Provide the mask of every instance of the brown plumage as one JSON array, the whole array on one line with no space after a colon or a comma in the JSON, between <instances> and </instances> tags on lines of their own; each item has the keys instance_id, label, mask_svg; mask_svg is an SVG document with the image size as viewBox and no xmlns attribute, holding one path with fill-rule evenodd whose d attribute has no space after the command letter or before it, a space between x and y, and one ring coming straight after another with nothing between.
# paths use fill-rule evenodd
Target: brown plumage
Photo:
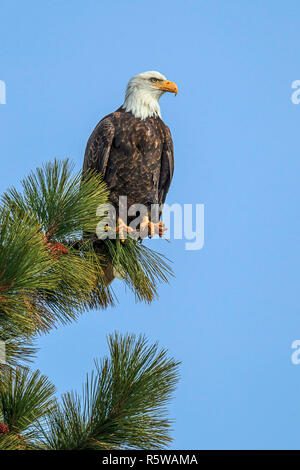
<instances>
[{"instance_id":1,"label":"brown plumage","mask_svg":"<svg viewBox=\"0 0 300 470\"><path fill-rule=\"evenodd\" d=\"M138 237L142 238L156 233L162 236L165 230L162 223L158 221L173 177L174 165L173 144L169 128L162 122L158 100L167 91L177 94L177 87L174 83L169 81L160 73L151 71L140 74L132 78L128 84L124 104L114 112L106 116L97 124L88 141L84 158L83 173L91 168L102 174L110 192L110 201L119 212L119 196L127 196L127 210L134 204L142 204L147 207L148 217L144 214L139 225ZM132 233L133 229L127 226L120 216L116 228L122 242L128 233ZM104 271L106 281L108 286L115 277L121 276L109 262ZM94 244L100 254L105 255L107 249L102 240L97 240ZM151 205L159 206L159 210L154 216L151 212ZM139 213L132 217L127 218L128 225Z\"/></svg>"},{"instance_id":2,"label":"brown plumage","mask_svg":"<svg viewBox=\"0 0 300 470\"><path fill-rule=\"evenodd\" d=\"M131 111L127 112L124 108L120 108L102 119L95 128L88 141L85 153L83 171L94 169L102 173L110 191L110 201L118 208L118 196L128 196L128 207L134 204L143 204L150 210L151 204L164 204L169 189L174 170L173 144L169 128L164 123L159 116L153 116L142 119L134 116Z\"/></svg>"}]
</instances>

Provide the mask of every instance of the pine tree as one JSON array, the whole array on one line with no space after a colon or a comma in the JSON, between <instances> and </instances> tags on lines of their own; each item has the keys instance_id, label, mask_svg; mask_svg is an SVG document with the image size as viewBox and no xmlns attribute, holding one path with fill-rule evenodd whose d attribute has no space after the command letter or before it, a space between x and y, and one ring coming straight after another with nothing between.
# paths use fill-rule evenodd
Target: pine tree
<instances>
[{"instance_id":1,"label":"pine tree","mask_svg":"<svg viewBox=\"0 0 300 470\"><path fill-rule=\"evenodd\" d=\"M168 430L170 422L165 418L165 407L178 378L178 364L172 359L167 359L166 351L158 351L157 344L149 346L144 337L112 335L109 339L110 357L96 364L95 372L87 378L82 395L71 393L64 395L60 402L55 396L55 387L38 371L30 371L26 365L36 353L35 341L38 336L50 332L52 328L76 320L81 313L91 308L105 309L115 303L115 295L107 279L107 268L112 267L123 273L124 282L133 292L138 300L150 303L157 295L157 282L167 282L172 272L165 258L138 241L128 238L123 244L119 239L99 241L93 234L100 219L96 208L109 202L109 193L99 174L89 172L82 181L81 173L73 174L73 167L68 160L55 161L35 170L21 182L21 190L12 188L3 195L0 210L0 343L5 347L6 363L0 365L0 449L27 449L31 448L58 449L159 448L170 442Z\"/></svg>"}]
</instances>

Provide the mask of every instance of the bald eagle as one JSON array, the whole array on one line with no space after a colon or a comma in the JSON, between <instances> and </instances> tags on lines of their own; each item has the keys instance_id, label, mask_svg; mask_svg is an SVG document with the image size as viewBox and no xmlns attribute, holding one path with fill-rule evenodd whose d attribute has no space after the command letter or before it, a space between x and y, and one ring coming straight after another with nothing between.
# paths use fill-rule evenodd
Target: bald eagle
<instances>
[{"instance_id":1,"label":"bald eagle","mask_svg":"<svg viewBox=\"0 0 300 470\"><path fill-rule=\"evenodd\" d=\"M120 108L106 116L97 124L88 141L84 157L83 172L90 169L101 172L110 192L110 201L118 211L119 205L119 196L126 196L128 208L134 204L143 204L147 209L147 214L143 218L140 224L140 238L157 233L162 236L165 230L164 225L159 221L162 206L166 199L173 175L174 167L173 142L170 131L166 124L162 121L159 102L160 97L166 92L171 92L177 94L177 86L160 73L155 71L148 71L135 76L128 82L124 103ZM119 216L117 228L121 239L133 230ZM151 220L151 205L159 206L158 218Z\"/></svg>"}]
</instances>

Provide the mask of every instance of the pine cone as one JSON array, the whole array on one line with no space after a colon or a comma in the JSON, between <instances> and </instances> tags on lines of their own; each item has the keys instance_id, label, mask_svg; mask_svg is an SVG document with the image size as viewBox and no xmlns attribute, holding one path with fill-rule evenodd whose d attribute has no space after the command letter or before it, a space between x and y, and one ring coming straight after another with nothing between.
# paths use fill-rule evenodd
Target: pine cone
<instances>
[{"instance_id":1,"label":"pine cone","mask_svg":"<svg viewBox=\"0 0 300 470\"><path fill-rule=\"evenodd\" d=\"M44 242L51 254L54 259L58 259L59 256L69 254L69 250L62 244L58 242L49 242L47 237L44 234Z\"/></svg>"},{"instance_id":2,"label":"pine cone","mask_svg":"<svg viewBox=\"0 0 300 470\"><path fill-rule=\"evenodd\" d=\"M55 257L57 260L58 256L63 255L69 254L69 252L67 248L63 245L61 243L55 242L54 243L50 243L49 242L48 247L54 258Z\"/></svg>"},{"instance_id":3,"label":"pine cone","mask_svg":"<svg viewBox=\"0 0 300 470\"><path fill-rule=\"evenodd\" d=\"M9 432L9 427L4 423L0 422L0 434L10 433Z\"/></svg>"}]
</instances>

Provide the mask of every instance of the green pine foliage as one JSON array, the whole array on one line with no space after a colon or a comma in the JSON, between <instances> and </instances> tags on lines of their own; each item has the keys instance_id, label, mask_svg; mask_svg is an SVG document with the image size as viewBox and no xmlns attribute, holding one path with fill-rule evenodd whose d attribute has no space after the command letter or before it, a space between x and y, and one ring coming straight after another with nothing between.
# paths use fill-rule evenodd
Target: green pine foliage
<instances>
[{"instance_id":1,"label":"green pine foliage","mask_svg":"<svg viewBox=\"0 0 300 470\"><path fill-rule=\"evenodd\" d=\"M172 273L170 266L165 258L139 241L129 238L122 244L119 239L99 241L94 234L100 218L97 214L98 206L108 204L109 193L100 175L93 172L85 173L83 182L81 172L73 174L73 166L68 160L62 161L54 160L37 169L21 181L21 191L11 187L2 197L2 207L0 211L0 319L0 340L11 341L12 336L16 339L16 331L30 340L32 335L48 331L57 325L76 320L83 311L92 308L105 308L115 304L115 294L106 281L106 270L114 268L123 275L125 284L133 291L137 300L149 303L157 296L158 282L167 282ZM16 361L18 346L16 340L14 343ZM26 358L29 357L32 350L29 346ZM2 332L4 323L7 334ZM83 236L90 233L91 237Z\"/></svg>"},{"instance_id":2,"label":"green pine foliage","mask_svg":"<svg viewBox=\"0 0 300 470\"><path fill-rule=\"evenodd\" d=\"M35 335L37 331L48 331L56 320L52 311L48 309L45 295L36 296L36 292L55 292L57 281L53 272L54 261L46 249L41 235L39 231L39 227L29 214L22 214L18 211L12 212L0 208L0 340L6 342L6 351L9 364L13 365L22 357L23 361L31 356L34 351L30 338Z\"/></svg>"},{"instance_id":3,"label":"green pine foliage","mask_svg":"<svg viewBox=\"0 0 300 470\"><path fill-rule=\"evenodd\" d=\"M96 214L98 206L107 202L109 193L100 175L93 172L86 173L84 183L81 183L81 172L74 173L74 165L67 159L62 161L56 160L49 162L42 167L38 168L21 181L22 191L18 191L14 188L9 189L2 199L11 207L15 205L26 213L30 212L35 217L42 227L46 236L49 241L53 240L62 242L68 237L73 238L80 237L83 230L95 232L95 228L99 219Z\"/></svg>"},{"instance_id":4,"label":"green pine foliage","mask_svg":"<svg viewBox=\"0 0 300 470\"><path fill-rule=\"evenodd\" d=\"M59 401L55 396L54 386L39 371L31 372L26 365L36 353L35 340L40 334L49 333L52 329L77 319L79 315L91 308L103 309L114 305L116 297L110 285L114 272L121 274L125 285L133 292L137 300L149 303L158 295L158 282L168 282L172 272L167 260L140 241L128 238L123 243L119 240L99 240L94 233L101 218L97 208L109 202L109 194L100 174L92 172L74 174L72 165L68 160L62 161L54 160L33 172L21 182L21 190L11 188L3 195L0 208L0 346L5 345L6 363L0 363L0 450L51 449L116 449L127 448L138 449L161 448L170 442L170 422L166 416L166 408L178 379L178 364L156 345L149 345L144 337L135 338L131 335L114 335L109 337L110 356L97 363L94 372L87 378L81 396L73 392L66 394Z\"/></svg>"},{"instance_id":5,"label":"green pine foliage","mask_svg":"<svg viewBox=\"0 0 300 470\"><path fill-rule=\"evenodd\" d=\"M107 239L104 241L108 255L107 259L112 263L116 270L122 274L125 283L135 295L137 301L144 301L150 304L158 295L158 282L168 282L169 278L173 275L167 259L163 255L158 253L141 243L141 241L128 237L123 244L118 238L114 241Z\"/></svg>"},{"instance_id":6,"label":"green pine foliage","mask_svg":"<svg viewBox=\"0 0 300 470\"><path fill-rule=\"evenodd\" d=\"M54 386L38 372L18 369L3 375L0 381L0 421L7 426L8 432L0 436L0 449L7 447L19 449L73 450L138 449L156 449L163 448L171 442L170 432L171 422L167 418L166 406L172 395L178 380L178 362L168 356L167 351L159 349L157 344L149 344L144 336L120 335L116 333L108 338L110 356L95 363L95 369L87 378L81 395L74 392L64 394L60 401L54 399Z\"/></svg>"},{"instance_id":7,"label":"green pine foliage","mask_svg":"<svg viewBox=\"0 0 300 470\"><path fill-rule=\"evenodd\" d=\"M39 371L32 372L24 368L8 369L0 376L0 423L6 427L6 432L0 433L0 450L27 450L35 447L35 440L36 436L35 425L37 421L42 422L46 415L55 404L55 388L49 381L46 376L42 375Z\"/></svg>"},{"instance_id":8,"label":"green pine foliage","mask_svg":"<svg viewBox=\"0 0 300 470\"><path fill-rule=\"evenodd\" d=\"M158 282L167 282L172 275L172 271L166 259L161 255L130 237L122 244L119 239L100 241L96 239L95 232L100 218L97 214L98 206L103 206L109 202L109 194L101 176L92 171L86 172L83 180L80 172L72 176L73 166L68 160L62 161L54 160L33 172L21 182L23 191L18 191L14 188L10 189L3 197L4 205L11 209L15 208L29 214L36 219L49 244L59 242L68 249L69 256L60 256L55 270L63 269L61 292L67 291L70 297L70 289L78 288L72 298L77 299L83 308L98 307L103 308L114 304L114 293L105 283L105 272L108 266L113 266L124 273L124 280L136 296L136 300L150 302L157 297ZM86 298L87 288L85 271L91 275L90 283L94 285L94 289L90 289L90 299ZM82 234L91 234L91 240L84 238ZM68 269L71 264L76 265L76 269ZM78 311L81 307L77 304L74 308ZM63 305L59 305L59 309L63 312ZM97 269L92 270L90 263ZM84 289L80 289L83 280Z\"/></svg>"},{"instance_id":9,"label":"green pine foliage","mask_svg":"<svg viewBox=\"0 0 300 470\"><path fill-rule=\"evenodd\" d=\"M50 308L55 310L55 315L58 320L63 323L70 320L76 319L78 315L88 307L92 292L99 280L99 263L95 266L95 254L90 244L83 243L80 250L73 248L84 231L94 231L100 218L96 215L98 206L107 202L108 191L100 175L90 172L86 174L85 181L81 183L81 173L79 172L73 175L73 166L68 159L64 161L56 160L49 162L22 180L22 192L12 188L5 193L3 197L4 206L12 211L17 210L30 215L37 223L50 253L56 261L53 267L54 273L58 281L55 292L49 292L47 296ZM102 297L98 299L98 306L102 308L110 304L112 297L108 289L103 288Z\"/></svg>"}]
</instances>

